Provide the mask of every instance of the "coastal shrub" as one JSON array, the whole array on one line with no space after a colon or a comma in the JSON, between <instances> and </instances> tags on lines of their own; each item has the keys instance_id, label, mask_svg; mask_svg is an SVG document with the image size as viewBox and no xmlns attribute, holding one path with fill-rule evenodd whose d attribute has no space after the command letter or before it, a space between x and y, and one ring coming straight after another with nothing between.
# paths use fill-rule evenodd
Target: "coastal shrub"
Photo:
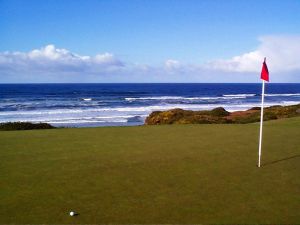
<instances>
[{"instance_id":1,"label":"coastal shrub","mask_svg":"<svg viewBox=\"0 0 300 225\"><path fill-rule=\"evenodd\" d=\"M234 119L233 123L244 124L258 122L260 121L260 113L258 112L256 113L251 114L244 116L244 115L234 118Z\"/></svg>"},{"instance_id":2,"label":"coastal shrub","mask_svg":"<svg viewBox=\"0 0 300 225\"><path fill-rule=\"evenodd\" d=\"M49 124L45 123L36 123L36 124L28 122L8 122L6 123L0 123L0 130L6 131L19 130L25 130L42 129L51 129L55 128L55 127Z\"/></svg>"},{"instance_id":3,"label":"coastal shrub","mask_svg":"<svg viewBox=\"0 0 300 225\"><path fill-rule=\"evenodd\" d=\"M276 116L275 112L266 112L264 115L264 120L270 120L277 119L277 114Z\"/></svg>"},{"instance_id":4,"label":"coastal shrub","mask_svg":"<svg viewBox=\"0 0 300 225\"><path fill-rule=\"evenodd\" d=\"M231 113L227 111L222 107L218 107L210 111L209 110L201 111L196 111L177 109L170 110L166 111L154 112L149 115L146 119L145 124L151 125L160 124L216 124L233 123L242 124L258 122L260 121L260 107L254 107L249 110ZM268 107L264 109L264 120L272 120L276 119L292 117L296 116L300 116L300 104L296 105L288 106L274 106Z\"/></svg>"},{"instance_id":5,"label":"coastal shrub","mask_svg":"<svg viewBox=\"0 0 300 225\"><path fill-rule=\"evenodd\" d=\"M212 109L210 114L213 116L221 117L223 116L227 116L231 114L222 107L217 107L219 108Z\"/></svg>"},{"instance_id":6,"label":"coastal shrub","mask_svg":"<svg viewBox=\"0 0 300 225\"><path fill-rule=\"evenodd\" d=\"M259 110L260 112L261 108L262 107L253 107L249 109L252 110Z\"/></svg>"}]
</instances>

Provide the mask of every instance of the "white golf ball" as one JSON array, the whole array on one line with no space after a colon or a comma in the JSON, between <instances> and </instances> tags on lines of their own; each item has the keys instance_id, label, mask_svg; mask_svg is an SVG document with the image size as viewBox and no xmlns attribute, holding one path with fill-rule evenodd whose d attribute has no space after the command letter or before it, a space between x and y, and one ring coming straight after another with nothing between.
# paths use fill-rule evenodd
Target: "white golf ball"
<instances>
[{"instance_id":1,"label":"white golf ball","mask_svg":"<svg viewBox=\"0 0 300 225\"><path fill-rule=\"evenodd\" d=\"M71 211L70 214L70 216L74 216L75 214L75 212Z\"/></svg>"}]
</instances>

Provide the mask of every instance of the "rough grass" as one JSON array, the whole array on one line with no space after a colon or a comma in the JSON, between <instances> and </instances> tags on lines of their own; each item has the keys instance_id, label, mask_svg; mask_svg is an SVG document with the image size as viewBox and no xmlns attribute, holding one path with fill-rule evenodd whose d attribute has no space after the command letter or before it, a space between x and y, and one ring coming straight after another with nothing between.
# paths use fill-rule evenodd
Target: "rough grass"
<instances>
[{"instance_id":1,"label":"rough grass","mask_svg":"<svg viewBox=\"0 0 300 225\"><path fill-rule=\"evenodd\" d=\"M44 224L115 223L122 224L157 223L250 224L298 224L300 220L300 118L271 121L265 123L262 162L263 168L256 168L259 124L231 125L176 125L132 127L92 128L41 130L0 132L0 169L1 173L0 186L0 223ZM72 210L78 212L79 216L71 217L67 214Z\"/></svg>"}]
</instances>

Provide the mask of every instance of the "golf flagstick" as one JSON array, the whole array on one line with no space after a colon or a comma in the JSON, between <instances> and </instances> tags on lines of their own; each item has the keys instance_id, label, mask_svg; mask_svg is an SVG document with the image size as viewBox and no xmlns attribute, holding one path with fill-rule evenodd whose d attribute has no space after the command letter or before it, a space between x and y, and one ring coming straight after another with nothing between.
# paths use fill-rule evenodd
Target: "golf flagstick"
<instances>
[{"instance_id":1,"label":"golf flagstick","mask_svg":"<svg viewBox=\"0 0 300 225\"><path fill-rule=\"evenodd\" d=\"M261 73L262 85L262 96L261 109L260 126L259 143L258 161L258 167L262 166L261 165L261 155L262 141L263 123L263 115L264 103L265 85L265 81L269 81L269 74L268 69L266 63L266 58L264 58L264 60Z\"/></svg>"},{"instance_id":2,"label":"golf flagstick","mask_svg":"<svg viewBox=\"0 0 300 225\"><path fill-rule=\"evenodd\" d=\"M265 86L265 82L263 79L262 84L262 95L261 110L260 127L259 144L258 163L258 167L260 167L261 161L261 153L262 139L263 123L263 117L264 101L264 96Z\"/></svg>"}]
</instances>

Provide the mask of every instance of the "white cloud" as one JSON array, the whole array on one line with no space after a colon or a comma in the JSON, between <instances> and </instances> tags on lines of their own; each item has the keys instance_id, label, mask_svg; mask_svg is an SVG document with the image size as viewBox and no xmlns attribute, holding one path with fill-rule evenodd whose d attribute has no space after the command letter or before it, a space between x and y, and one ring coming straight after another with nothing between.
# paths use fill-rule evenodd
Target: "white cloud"
<instances>
[{"instance_id":1,"label":"white cloud","mask_svg":"<svg viewBox=\"0 0 300 225\"><path fill-rule=\"evenodd\" d=\"M0 82L258 82L263 58L267 56L267 62L271 76L271 80L277 82L300 82L300 36L265 36L260 38L260 44L257 49L228 59L223 59L213 60L207 63L201 64L190 64L171 59L167 60L161 64L156 66L148 64L126 63L119 59L112 53L108 53L98 54L94 56L86 56L77 54L65 49L61 49L57 48L53 45L48 45L42 48L33 50L29 52L4 52L0 53Z\"/></svg>"},{"instance_id":2,"label":"white cloud","mask_svg":"<svg viewBox=\"0 0 300 225\"><path fill-rule=\"evenodd\" d=\"M171 59L167 60L165 62L165 68L168 70L172 70L180 68L180 66L181 66L179 61Z\"/></svg>"},{"instance_id":3,"label":"white cloud","mask_svg":"<svg viewBox=\"0 0 300 225\"><path fill-rule=\"evenodd\" d=\"M124 66L124 64L112 54L110 53L99 54L93 57L89 56L82 56L71 52L65 49L61 49L57 48L53 45L48 45L40 49L36 49L31 51L27 53L19 52L8 52L0 53L0 71L2 70L14 72L39 72L50 73L67 72L71 73L78 72L101 73L109 71L115 70Z\"/></svg>"},{"instance_id":4,"label":"white cloud","mask_svg":"<svg viewBox=\"0 0 300 225\"><path fill-rule=\"evenodd\" d=\"M230 59L221 60L214 60L204 65L205 69L211 69L218 70L226 72L259 72L261 68L261 64L264 57L267 57L267 63L271 72L277 73L278 72L289 72L300 71L300 36L265 36L258 39L262 42L257 49L257 50L246 53L239 56L236 56Z\"/></svg>"}]
</instances>

